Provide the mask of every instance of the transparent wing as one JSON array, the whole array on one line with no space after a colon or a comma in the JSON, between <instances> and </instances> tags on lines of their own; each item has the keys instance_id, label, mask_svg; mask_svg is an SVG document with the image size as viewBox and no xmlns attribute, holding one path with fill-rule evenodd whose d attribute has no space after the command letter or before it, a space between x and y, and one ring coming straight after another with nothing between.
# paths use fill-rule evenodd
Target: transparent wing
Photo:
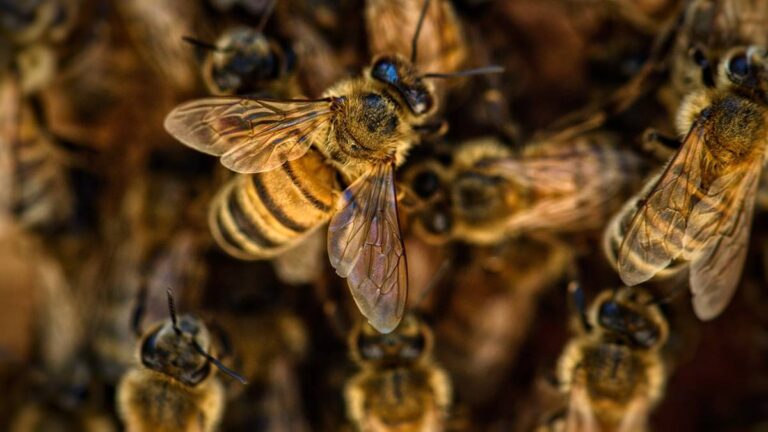
<instances>
[{"instance_id":1,"label":"transparent wing","mask_svg":"<svg viewBox=\"0 0 768 432\"><path fill-rule=\"evenodd\" d=\"M702 196L702 159L705 137L705 129L702 121L694 125L682 144L681 148L667 166L631 221L619 251L618 262L619 274L625 284L632 286L646 281L665 268L675 259L681 256L684 250L683 239L696 196Z\"/></svg>"},{"instance_id":2,"label":"transparent wing","mask_svg":"<svg viewBox=\"0 0 768 432\"><path fill-rule=\"evenodd\" d=\"M694 207L686 237L692 245L703 245L703 250L692 260L690 278L694 310L698 318L705 320L713 319L723 311L733 296L740 280L746 257L754 206L762 163L757 163L745 174L739 173L736 179L724 178L722 188L734 188L734 194L726 194L716 182L711 189L718 191L713 200L704 199ZM729 218L727 213L721 216L717 212L728 211L720 208L725 205L732 205L735 210ZM723 197L737 196L737 202L722 201ZM735 181L739 181L737 185L730 184Z\"/></svg>"},{"instance_id":3,"label":"transparent wing","mask_svg":"<svg viewBox=\"0 0 768 432\"><path fill-rule=\"evenodd\" d=\"M569 406L566 418L566 424L565 428L566 432L599 432L600 430L594 415L587 391L583 386L577 386L571 389L570 395Z\"/></svg>"},{"instance_id":4,"label":"transparent wing","mask_svg":"<svg viewBox=\"0 0 768 432\"><path fill-rule=\"evenodd\" d=\"M167 115L164 125L166 130L184 144L202 152L221 157L222 164L231 170L242 173L253 173L269 171L278 167L287 161L296 159L304 155L315 140L328 132L333 114L331 99L313 100L288 100L284 101L233 97L218 97L194 100L178 106Z\"/></svg>"},{"instance_id":5,"label":"transparent wing","mask_svg":"<svg viewBox=\"0 0 768 432\"><path fill-rule=\"evenodd\" d=\"M407 270L405 253L399 225L394 177L394 166L389 163L379 165L369 174L360 178L344 191L338 210L330 222L328 234L328 253L332 265L340 276L346 278L357 306L373 327L385 334L395 329L402 318L407 294Z\"/></svg>"}]
</instances>

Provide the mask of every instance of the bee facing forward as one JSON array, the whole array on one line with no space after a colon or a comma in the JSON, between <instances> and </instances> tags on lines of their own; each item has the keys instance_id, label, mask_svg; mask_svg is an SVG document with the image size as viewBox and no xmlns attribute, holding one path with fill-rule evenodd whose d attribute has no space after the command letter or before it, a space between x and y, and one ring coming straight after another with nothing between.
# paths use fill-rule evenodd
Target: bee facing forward
<instances>
[{"instance_id":1,"label":"bee facing forward","mask_svg":"<svg viewBox=\"0 0 768 432\"><path fill-rule=\"evenodd\" d=\"M452 165L447 168L433 161L413 168L404 174L404 179L418 197L428 203L426 210L417 212L414 230L428 241L439 243L452 239L478 244L495 244L508 237L523 233L547 231L552 232L570 232L598 229L617 207L622 196L639 177L640 160L634 153L615 148L612 135L596 133L576 138L567 142L543 142L529 146L519 155L513 155L511 151L494 140L480 140L467 143L454 152Z\"/></svg>"},{"instance_id":2,"label":"bee facing forward","mask_svg":"<svg viewBox=\"0 0 768 432\"><path fill-rule=\"evenodd\" d=\"M180 105L169 114L165 122L166 130L186 145L203 152L219 156L223 165L236 172L255 175L235 178L213 202L211 217L212 228L220 244L240 257L257 259L270 258L296 245L312 231L330 219L327 245L331 263L339 275L347 279L356 303L364 316L381 332L391 332L402 318L407 294L406 261L399 225L394 174L436 106L433 88L425 79L442 75L419 74L411 61L398 56L376 58L363 77L344 80L329 88L319 100L277 100L231 97L201 99ZM341 189L335 180L339 175L346 188L339 203L334 203Z\"/></svg>"},{"instance_id":3,"label":"bee facing forward","mask_svg":"<svg viewBox=\"0 0 768 432\"><path fill-rule=\"evenodd\" d=\"M200 319L187 315L176 316L172 295L169 290L168 297L171 319L157 324L142 337L139 346L139 359L141 366L127 372L120 382L117 393L118 410L128 432L161 431L214 431L222 416L225 399L224 390L221 383L215 376L211 363L230 376L244 383L243 379L225 367L209 353L213 338Z\"/></svg>"},{"instance_id":4,"label":"bee facing forward","mask_svg":"<svg viewBox=\"0 0 768 432\"><path fill-rule=\"evenodd\" d=\"M433 363L431 357L433 338L431 330L416 315L408 314L394 333L382 335L368 324L362 323L350 334L349 343L351 354L361 367L361 371L347 382L345 392L348 417L358 431L439 431L444 429L446 416L451 402L452 393L450 379L444 370Z\"/></svg>"},{"instance_id":5,"label":"bee facing forward","mask_svg":"<svg viewBox=\"0 0 768 432\"><path fill-rule=\"evenodd\" d=\"M745 260L758 181L763 167L767 133L768 97L768 71L765 51L754 47L733 49L723 58L716 81L711 77L704 81L716 84L712 87L689 95L682 103L678 115L677 124L679 132L686 135L680 148L642 200L627 229L618 254L618 272L626 285L635 285L646 281L681 259L690 265L689 279L695 313L702 320L712 319L721 313L730 301L739 282Z\"/></svg>"},{"instance_id":6,"label":"bee facing forward","mask_svg":"<svg viewBox=\"0 0 768 432\"><path fill-rule=\"evenodd\" d=\"M576 323L577 335L566 345L558 364L558 377L562 391L568 395L569 401L565 422L565 431L602 431L636 432L647 430L647 422L650 411L662 398L667 374L661 351L668 338L668 323L657 306L649 303L653 300L647 292L639 289L625 288L616 292L608 290L601 293L593 303L588 317L583 309L583 294L578 288L572 292L580 314Z\"/></svg>"}]
</instances>

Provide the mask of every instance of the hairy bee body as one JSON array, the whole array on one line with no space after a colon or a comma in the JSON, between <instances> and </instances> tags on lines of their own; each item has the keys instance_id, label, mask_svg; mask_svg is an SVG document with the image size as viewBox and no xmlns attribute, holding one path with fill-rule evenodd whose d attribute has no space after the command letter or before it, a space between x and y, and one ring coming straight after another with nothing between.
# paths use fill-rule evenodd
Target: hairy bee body
<instances>
[{"instance_id":1,"label":"hairy bee body","mask_svg":"<svg viewBox=\"0 0 768 432\"><path fill-rule=\"evenodd\" d=\"M368 324L360 325L350 336L350 349L362 369L346 383L345 392L348 416L356 430L373 432L414 431L430 432L444 430L452 395L451 383L448 374L432 360L432 333L421 320L413 315L406 315L398 328L391 334L381 335Z\"/></svg>"},{"instance_id":2,"label":"hairy bee body","mask_svg":"<svg viewBox=\"0 0 768 432\"><path fill-rule=\"evenodd\" d=\"M336 185L335 170L325 163L317 152L311 151L300 159L287 162L278 169L262 173L247 175L239 175L231 180L215 197L210 209L210 227L216 242L229 254L242 259L260 259L274 257L294 245L312 231L330 219L339 192Z\"/></svg>"},{"instance_id":3,"label":"hairy bee body","mask_svg":"<svg viewBox=\"0 0 768 432\"><path fill-rule=\"evenodd\" d=\"M188 386L169 377L163 373L147 369L132 369L123 377L118 395L118 404L123 407L121 413L128 432L144 432L213 431L223 412L225 396L221 382L216 379L207 380L195 386Z\"/></svg>"},{"instance_id":4,"label":"hairy bee body","mask_svg":"<svg viewBox=\"0 0 768 432\"><path fill-rule=\"evenodd\" d=\"M616 292L607 289L595 300L588 316L583 317L584 322L576 325L578 329L577 335L566 345L558 364L558 377L562 391L568 395L570 402L566 422L566 430L637 432L647 430L648 416L653 407L662 399L668 373L662 351L668 337L668 323L657 306L648 304L652 299L649 293L640 289L624 288Z\"/></svg>"}]
</instances>

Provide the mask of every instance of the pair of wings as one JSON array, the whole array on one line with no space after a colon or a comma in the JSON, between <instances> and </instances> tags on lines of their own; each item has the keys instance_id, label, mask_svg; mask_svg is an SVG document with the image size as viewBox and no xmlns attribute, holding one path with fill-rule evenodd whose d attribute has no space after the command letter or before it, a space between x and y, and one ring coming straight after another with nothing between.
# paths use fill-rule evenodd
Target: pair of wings
<instances>
[{"instance_id":1,"label":"pair of wings","mask_svg":"<svg viewBox=\"0 0 768 432\"><path fill-rule=\"evenodd\" d=\"M332 99L285 101L228 97L195 100L178 106L165 119L165 128L169 133L188 146L205 153L219 156L223 165L234 171L242 173L255 173L273 170L288 161L302 157L317 140L327 139L335 113ZM407 290L407 272L405 254L398 221L393 162L379 162L371 170L351 184L343 193L336 212L330 222L328 234L328 251L331 264L341 277L347 278L353 297L362 313L376 329L382 332L392 332L403 316Z\"/></svg>"},{"instance_id":2,"label":"pair of wings","mask_svg":"<svg viewBox=\"0 0 768 432\"><path fill-rule=\"evenodd\" d=\"M762 167L762 157L758 158L742 169L726 169L719 173L713 171L707 147L716 138L710 133L706 119L701 118L695 122L680 149L667 166L631 221L619 250L618 270L623 282L630 286L645 282L679 258L690 262L690 284L695 314L702 320L712 319L721 313L730 301L739 282L745 260L757 187Z\"/></svg>"}]
</instances>

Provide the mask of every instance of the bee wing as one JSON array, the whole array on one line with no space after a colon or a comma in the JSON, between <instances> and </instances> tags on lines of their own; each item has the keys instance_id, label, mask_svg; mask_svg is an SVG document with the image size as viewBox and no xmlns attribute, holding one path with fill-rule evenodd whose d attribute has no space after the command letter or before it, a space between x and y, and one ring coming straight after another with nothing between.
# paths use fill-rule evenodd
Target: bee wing
<instances>
[{"instance_id":1,"label":"bee wing","mask_svg":"<svg viewBox=\"0 0 768 432\"><path fill-rule=\"evenodd\" d=\"M749 236L762 163L757 163L745 173L741 172L718 181L709 189L719 192L714 196L707 196L694 207L686 234L686 249L703 244L703 250L691 261L690 284L693 295L694 311L699 319L708 320L718 316L724 309L733 297L742 273L746 257ZM731 217L723 220L724 205L733 206L736 210ZM725 192L732 189L731 195ZM735 187L732 182L739 182ZM698 251L690 250L692 254Z\"/></svg>"},{"instance_id":2,"label":"bee wing","mask_svg":"<svg viewBox=\"0 0 768 432\"><path fill-rule=\"evenodd\" d=\"M331 99L315 100L290 100L282 101L263 99L251 99L235 97L219 97L194 100L177 106L166 117L164 125L167 131L182 143L199 151L221 157L222 164L233 171L243 173L253 173L269 171L278 167L285 162L299 158L307 152L315 138L328 131L332 116Z\"/></svg>"},{"instance_id":3,"label":"bee wing","mask_svg":"<svg viewBox=\"0 0 768 432\"><path fill-rule=\"evenodd\" d=\"M394 166L390 163L383 163L376 166L373 172L357 180L344 191L338 211L331 220L328 231L328 251L330 260L338 275L347 278L354 299L361 312L378 331L385 333L393 331L402 318L407 294L407 272L405 252L399 226L394 176Z\"/></svg>"},{"instance_id":4,"label":"bee wing","mask_svg":"<svg viewBox=\"0 0 768 432\"><path fill-rule=\"evenodd\" d=\"M571 389L569 401L569 406L566 419L565 432L599 432L600 430L593 412L586 389L582 386L576 386Z\"/></svg>"},{"instance_id":5,"label":"bee wing","mask_svg":"<svg viewBox=\"0 0 768 432\"><path fill-rule=\"evenodd\" d=\"M702 159L706 130L702 121L695 124L683 142L681 148L666 167L632 219L619 250L618 261L618 272L623 282L630 286L645 282L682 255L684 251L684 237L694 202L694 197L704 194L700 189L702 176Z\"/></svg>"},{"instance_id":6,"label":"bee wing","mask_svg":"<svg viewBox=\"0 0 768 432\"><path fill-rule=\"evenodd\" d=\"M650 408L649 407L649 401L647 397L636 397L627 407L625 413L618 428L618 432L631 432L647 430L647 426Z\"/></svg>"}]
</instances>

